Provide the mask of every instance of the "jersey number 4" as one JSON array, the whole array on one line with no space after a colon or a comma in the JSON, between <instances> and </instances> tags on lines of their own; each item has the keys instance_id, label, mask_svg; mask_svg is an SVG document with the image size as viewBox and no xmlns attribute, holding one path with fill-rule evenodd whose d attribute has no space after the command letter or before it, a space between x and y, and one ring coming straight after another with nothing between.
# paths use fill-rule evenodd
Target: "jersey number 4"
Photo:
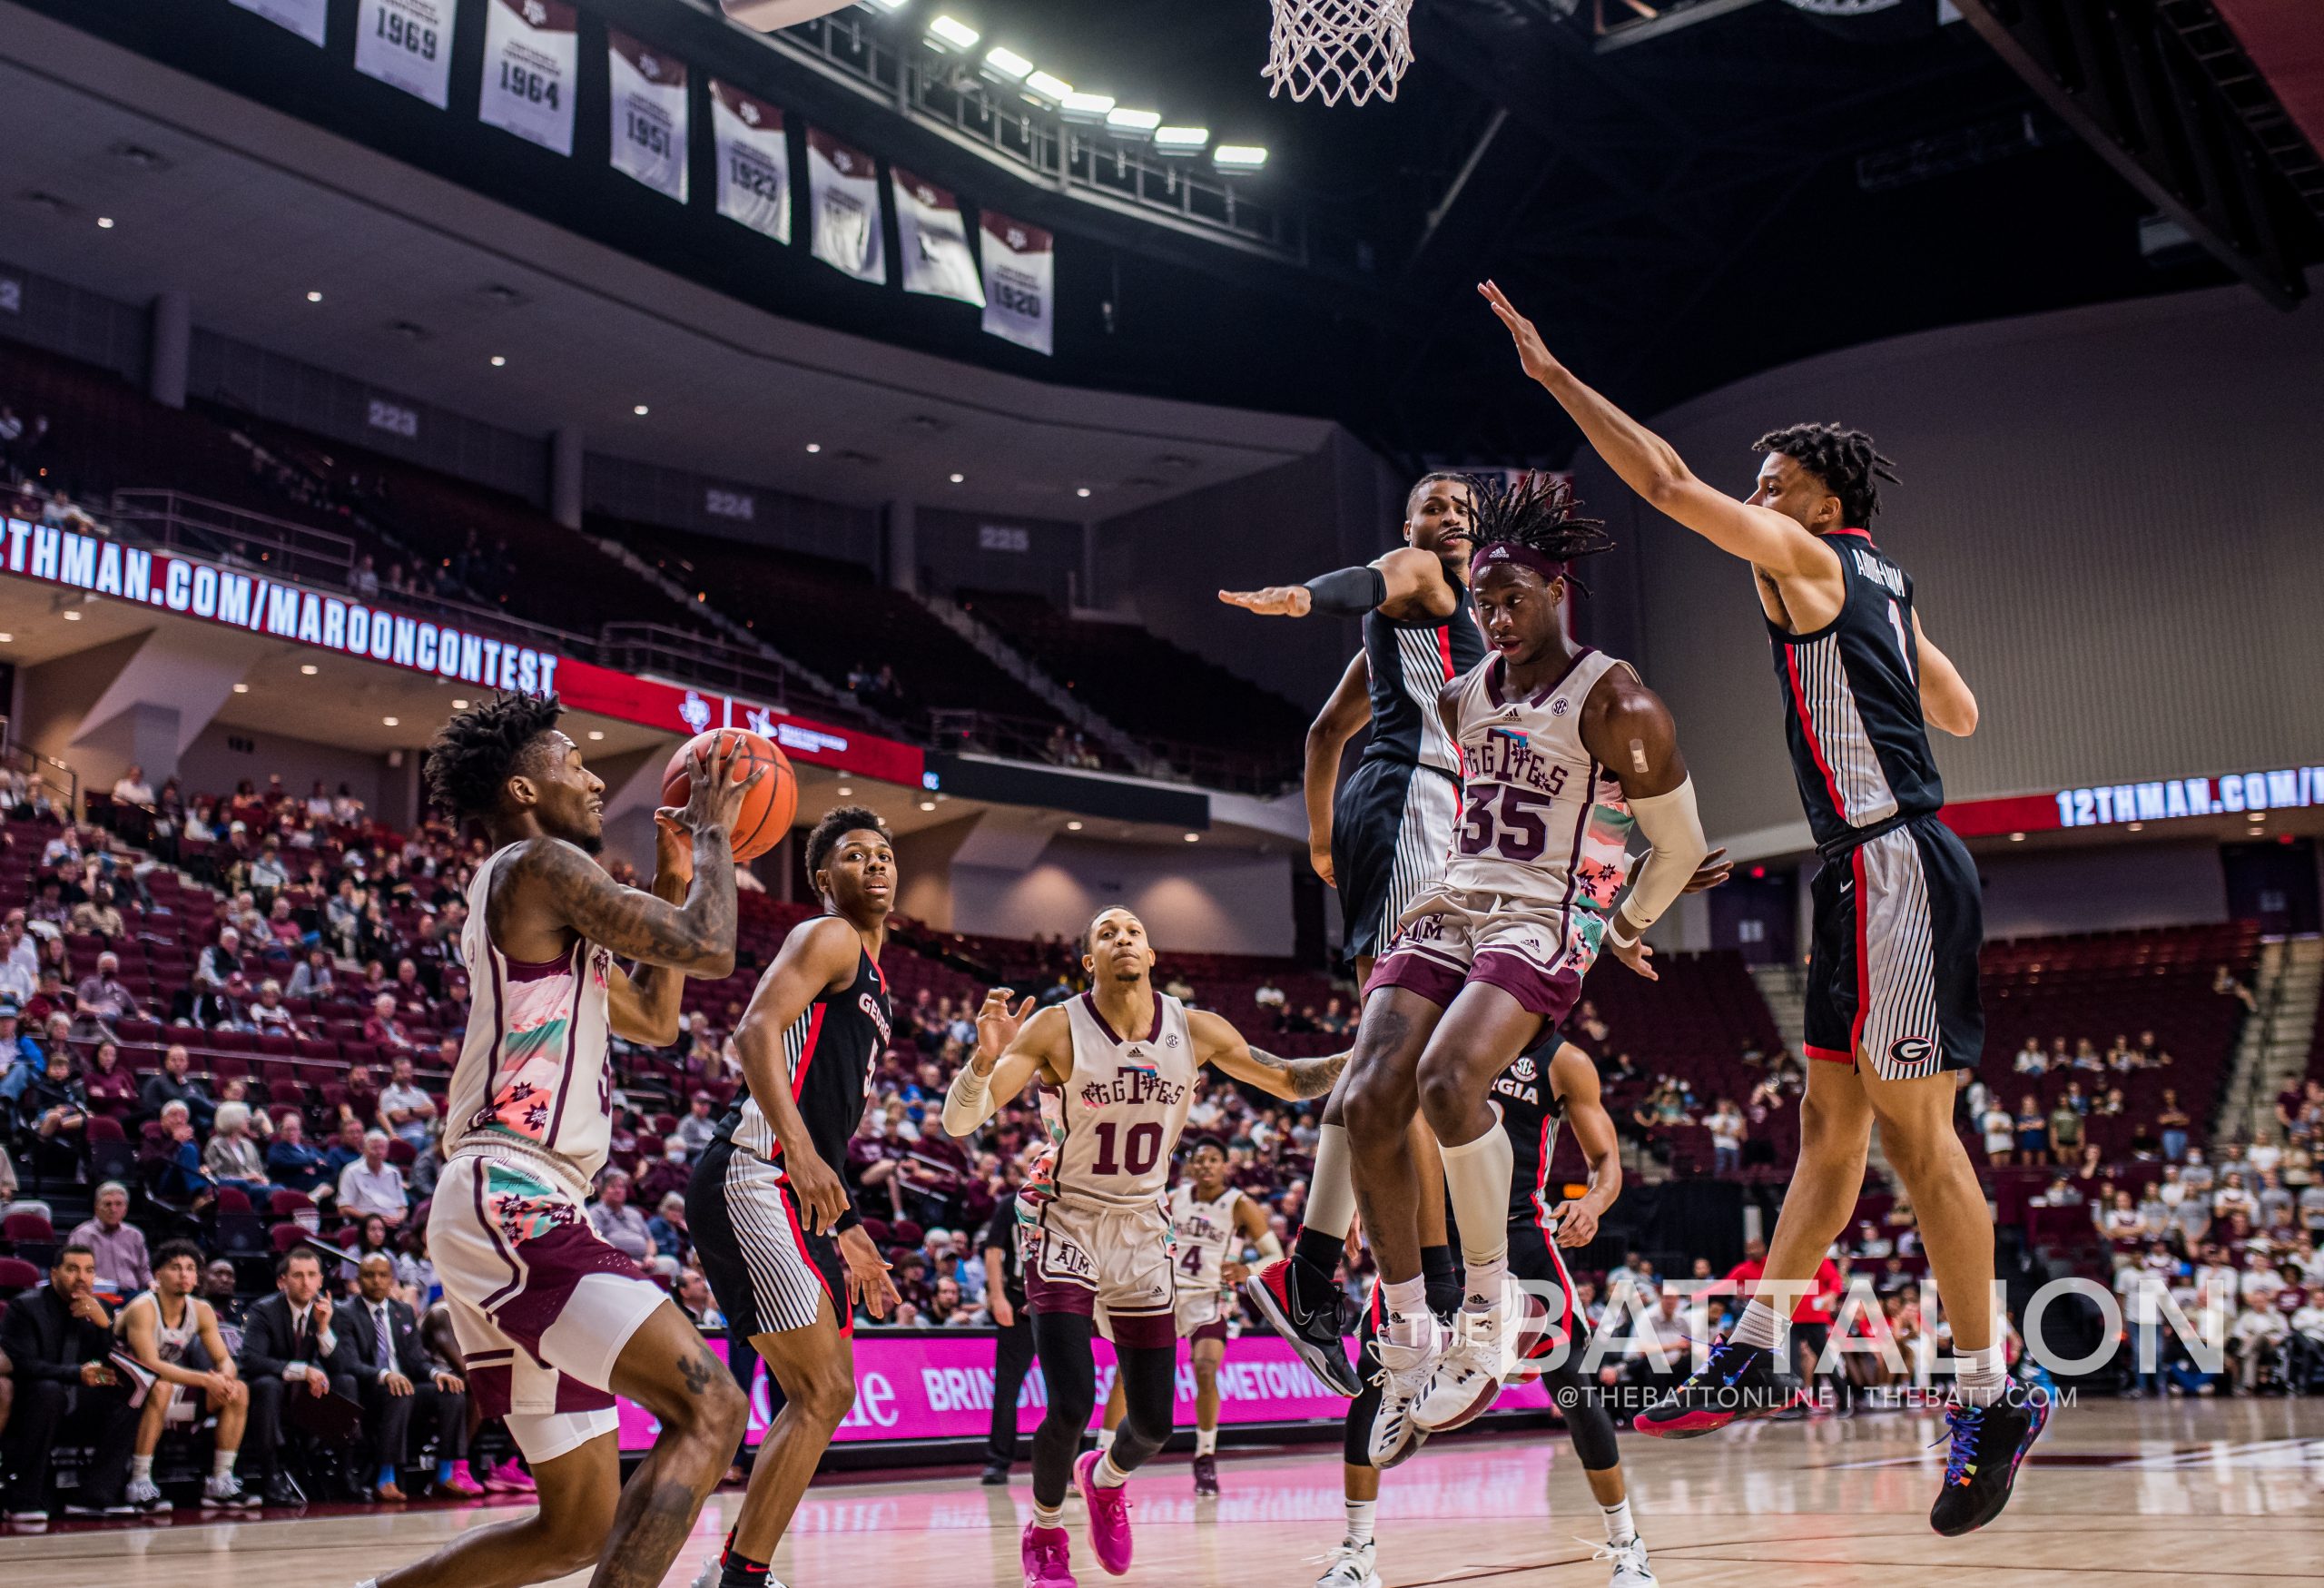
<instances>
[{"instance_id":1,"label":"jersey number 4","mask_svg":"<svg viewBox=\"0 0 2324 1588\"><path fill-rule=\"evenodd\" d=\"M1553 804L1553 798L1511 785L1482 784L1471 797L1460 837L1461 853L1473 857L1489 852L1509 861L1526 863L1539 860L1548 848L1549 831L1541 811ZM1552 769L1561 778L1564 767Z\"/></svg>"}]
</instances>

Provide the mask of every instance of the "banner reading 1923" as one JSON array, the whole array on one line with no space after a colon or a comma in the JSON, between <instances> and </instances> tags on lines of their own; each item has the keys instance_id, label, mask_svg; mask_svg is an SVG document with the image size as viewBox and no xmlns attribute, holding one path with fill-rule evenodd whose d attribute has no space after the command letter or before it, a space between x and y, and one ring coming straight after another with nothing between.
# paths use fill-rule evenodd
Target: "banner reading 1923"
<instances>
[{"instance_id":1,"label":"banner reading 1923","mask_svg":"<svg viewBox=\"0 0 2324 1588\"><path fill-rule=\"evenodd\" d=\"M611 161L615 169L684 204L688 197L687 68L682 62L615 29L608 28L611 124Z\"/></svg>"},{"instance_id":2,"label":"banner reading 1923","mask_svg":"<svg viewBox=\"0 0 2324 1588\"><path fill-rule=\"evenodd\" d=\"M578 66L576 8L563 0L487 0L487 16L478 119L565 156L571 154L574 125L574 96Z\"/></svg>"},{"instance_id":3,"label":"banner reading 1923","mask_svg":"<svg viewBox=\"0 0 2324 1588\"><path fill-rule=\"evenodd\" d=\"M442 110L448 104L449 66L458 0L360 0L354 62L359 72L407 92Z\"/></svg>"},{"instance_id":4,"label":"banner reading 1923","mask_svg":"<svg viewBox=\"0 0 2324 1588\"><path fill-rule=\"evenodd\" d=\"M720 214L786 244L792 236L790 163L782 110L714 77L710 84L717 174L716 206Z\"/></svg>"}]
</instances>

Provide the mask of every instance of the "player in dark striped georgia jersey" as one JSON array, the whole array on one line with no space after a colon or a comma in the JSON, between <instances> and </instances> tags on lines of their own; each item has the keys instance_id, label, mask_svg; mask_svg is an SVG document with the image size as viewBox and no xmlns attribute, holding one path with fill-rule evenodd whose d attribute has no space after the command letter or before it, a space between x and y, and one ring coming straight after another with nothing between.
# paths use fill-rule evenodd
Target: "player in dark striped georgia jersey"
<instances>
[{"instance_id":1,"label":"player in dark striped georgia jersey","mask_svg":"<svg viewBox=\"0 0 2324 1588\"><path fill-rule=\"evenodd\" d=\"M1738 502L1695 477L1671 447L1576 379L1550 354L1536 330L1490 282L1480 289L1512 335L1524 370L1555 396L1609 467L1658 510L1751 566L1772 648L1793 772L1824 863L1817 877L1805 1041L1812 1062L1799 1156L1758 1287L1733 1333L1666 1404L1637 1418L1640 1432L1684 1437L1779 1409L1798 1390L1784 1356L1789 1320L1827 1250L1853 1216L1873 1121L1914 1207L1962 1363L1949 1418L1952 1447L1931 1525L1950 1536L1984 1526L2006 1506L2020 1463L2048 1419L2048 1398L2009 1379L1991 1299L1994 1267L1992 1213L1953 1123L1957 1070L1974 1069L1983 1042L1976 970L1982 931L1979 884L1965 849L1936 815L1944 799L1925 725L1965 736L1977 725L1977 703L1953 662L1923 634L1910 578L1870 538L1882 480L1896 478L1867 435L1831 424L1801 424L1760 436L1754 448L1766 456L1751 495Z\"/></svg>"},{"instance_id":2,"label":"player in dark striped georgia jersey","mask_svg":"<svg viewBox=\"0 0 2324 1588\"><path fill-rule=\"evenodd\" d=\"M1443 686L1484 662L1486 652L1468 587L1473 529L1472 481L1465 474L1424 474L1408 491L1402 533L1406 544L1365 566L1343 569L1295 586L1221 594L1222 599L1265 616L1362 615L1363 646L1308 732L1304 775L1312 865L1340 893L1346 951L1361 987L1413 898L1442 873L1461 814L1462 757L1436 707ZM1306 1218L1291 1256L1269 1262L1245 1282L1247 1298L1325 1383L1351 1396L1360 1390L1341 1338L1354 1324L1334 1278L1356 1208L1340 1098L1336 1092L1323 1114ZM1424 1259L1440 1277L1452 1272L1451 1248L1434 1211L1443 1198L1425 1191L1442 1181L1433 1138L1415 1120L1412 1149L1424 1184ZM1343 751L1368 723L1370 733L1353 773L1341 784Z\"/></svg>"},{"instance_id":3,"label":"player in dark striped georgia jersey","mask_svg":"<svg viewBox=\"0 0 2324 1588\"><path fill-rule=\"evenodd\" d=\"M759 984L735 1033L747 1086L700 1158L687 1192L688 1224L733 1341L746 1339L768 1363L784 1402L754 1461L748 1492L724 1548L706 1559L696 1588L768 1588L767 1565L854 1394L852 1304L860 1297L876 1319L898 1301L885 1262L862 1223L842 1177L847 1144L863 1116L868 1084L890 1036L891 1011L879 962L897 875L890 838L876 813L844 805L825 813L806 838L803 861L824 912L793 928Z\"/></svg>"}]
</instances>

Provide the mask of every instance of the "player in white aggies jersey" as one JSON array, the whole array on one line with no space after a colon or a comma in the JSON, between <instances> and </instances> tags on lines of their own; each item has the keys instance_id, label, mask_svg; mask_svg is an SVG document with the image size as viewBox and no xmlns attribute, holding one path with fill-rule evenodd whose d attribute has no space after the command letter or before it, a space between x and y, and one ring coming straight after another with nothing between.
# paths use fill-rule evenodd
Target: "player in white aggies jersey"
<instances>
[{"instance_id":1,"label":"player in white aggies jersey","mask_svg":"<svg viewBox=\"0 0 2324 1588\"><path fill-rule=\"evenodd\" d=\"M1027 1588L1074 1588L1061 1511L1070 1482L1088 1502L1094 1553L1109 1573L1127 1572L1132 1553L1124 1486L1128 1475L1162 1447L1173 1429L1177 1289L1164 1195L1171 1161L1204 1064L1287 1100L1325 1096L1346 1058L1284 1060L1251 1048L1226 1021L1156 991L1151 977L1155 958L1141 921L1127 909L1108 909L1088 925L1082 944L1091 991L1032 1015L1032 999L1010 1010L1010 989L993 990L978 1015L978 1051L955 1077L943 1110L946 1130L966 1138L1031 1082L1040 1083L1055 1136L1052 1173L1039 1203L1024 1248L1028 1306L1049 1402L1033 1443L1034 1512L1020 1545ZM1097 1404L1092 1337L1101 1330L1113 1341L1128 1411L1110 1452L1074 1456Z\"/></svg>"},{"instance_id":2,"label":"player in white aggies jersey","mask_svg":"<svg viewBox=\"0 0 2324 1588\"><path fill-rule=\"evenodd\" d=\"M453 716L430 745L426 774L432 799L458 820L480 824L492 850L472 882L462 947L477 995L447 1108L446 1163L431 1202L428 1239L478 1406L485 1416L502 1415L532 1469L540 1507L533 1516L468 1532L428 1558L377 1578L378 1588L512 1588L592 1568L592 1588L659 1585L738 1443L747 1409L743 1396L675 1303L590 1228L582 1209L610 1137L610 1034L659 1048L675 1041L682 976L724 977L735 958L735 880L727 832L744 790L726 756L695 755L688 806L657 812L657 871L652 893L616 884L592 858L602 843L603 783L585 767L579 747L557 727L557 700L508 694ZM657 1440L625 1490L620 1481L615 1391L659 1418Z\"/></svg>"},{"instance_id":3,"label":"player in white aggies jersey","mask_svg":"<svg viewBox=\"0 0 2324 1588\"><path fill-rule=\"evenodd\" d=\"M1570 1014L1598 942L1649 980L1654 976L1640 934L1679 894L1708 852L1669 712L1627 666L1571 640L1562 620L1571 560L1608 545L1601 525L1578 518L1563 480L1531 475L1509 487L1484 481L1477 494L1472 590L1492 656L1444 687L1441 712L1465 765L1462 819L1443 878L1413 902L1369 982L1344 1100L1364 1221L1379 1268L1385 1317L1377 1346L1384 1376L1369 1447L1375 1465L1393 1464L1414 1434L1460 1425L1489 1405L1502 1379L1511 1149L1487 1098L1493 1077ZM1464 1308L1447 1348L1427 1307L1418 1235L1418 1193L1407 1129L1417 1107L1439 1141L1466 1271ZM1619 873L1591 845L1590 814L1610 781L1651 847L1610 922L1591 890L1619 887Z\"/></svg>"},{"instance_id":4,"label":"player in white aggies jersey","mask_svg":"<svg viewBox=\"0 0 2324 1588\"><path fill-rule=\"evenodd\" d=\"M1281 1257L1282 1247L1261 1205L1227 1182L1227 1152L1218 1139L1205 1136L1190 1145L1182 1179L1171 1189L1166 1206L1173 1245L1177 1336L1188 1343L1196 1386L1196 1449L1191 1475L1197 1498L1218 1494L1216 1456L1221 1407L1217 1372L1225 1356L1236 1289L1251 1272L1240 1256L1249 1247L1268 1261ZM1108 1401L1099 1447L1107 1447L1126 1414L1125 1386L1118 1375Z\"/></svg>"}]
</instances>

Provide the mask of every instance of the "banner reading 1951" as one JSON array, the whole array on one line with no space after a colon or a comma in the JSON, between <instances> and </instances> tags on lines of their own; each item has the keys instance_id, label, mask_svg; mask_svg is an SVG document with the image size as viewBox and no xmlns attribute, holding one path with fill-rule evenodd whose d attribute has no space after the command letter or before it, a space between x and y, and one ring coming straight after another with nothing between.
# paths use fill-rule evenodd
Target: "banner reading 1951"
<instances>
[{"instance_id":1,"label":"banner reading 1951","mask_svg":"<svg viewBox=\"0 0 2324 1588\"><path fill-rule=\"evenodd\" d=\"M612 163L616 170L684 204L688 197L687 69L683 62L618 30L608 28Z\"/></svg>"}]
</instances>

